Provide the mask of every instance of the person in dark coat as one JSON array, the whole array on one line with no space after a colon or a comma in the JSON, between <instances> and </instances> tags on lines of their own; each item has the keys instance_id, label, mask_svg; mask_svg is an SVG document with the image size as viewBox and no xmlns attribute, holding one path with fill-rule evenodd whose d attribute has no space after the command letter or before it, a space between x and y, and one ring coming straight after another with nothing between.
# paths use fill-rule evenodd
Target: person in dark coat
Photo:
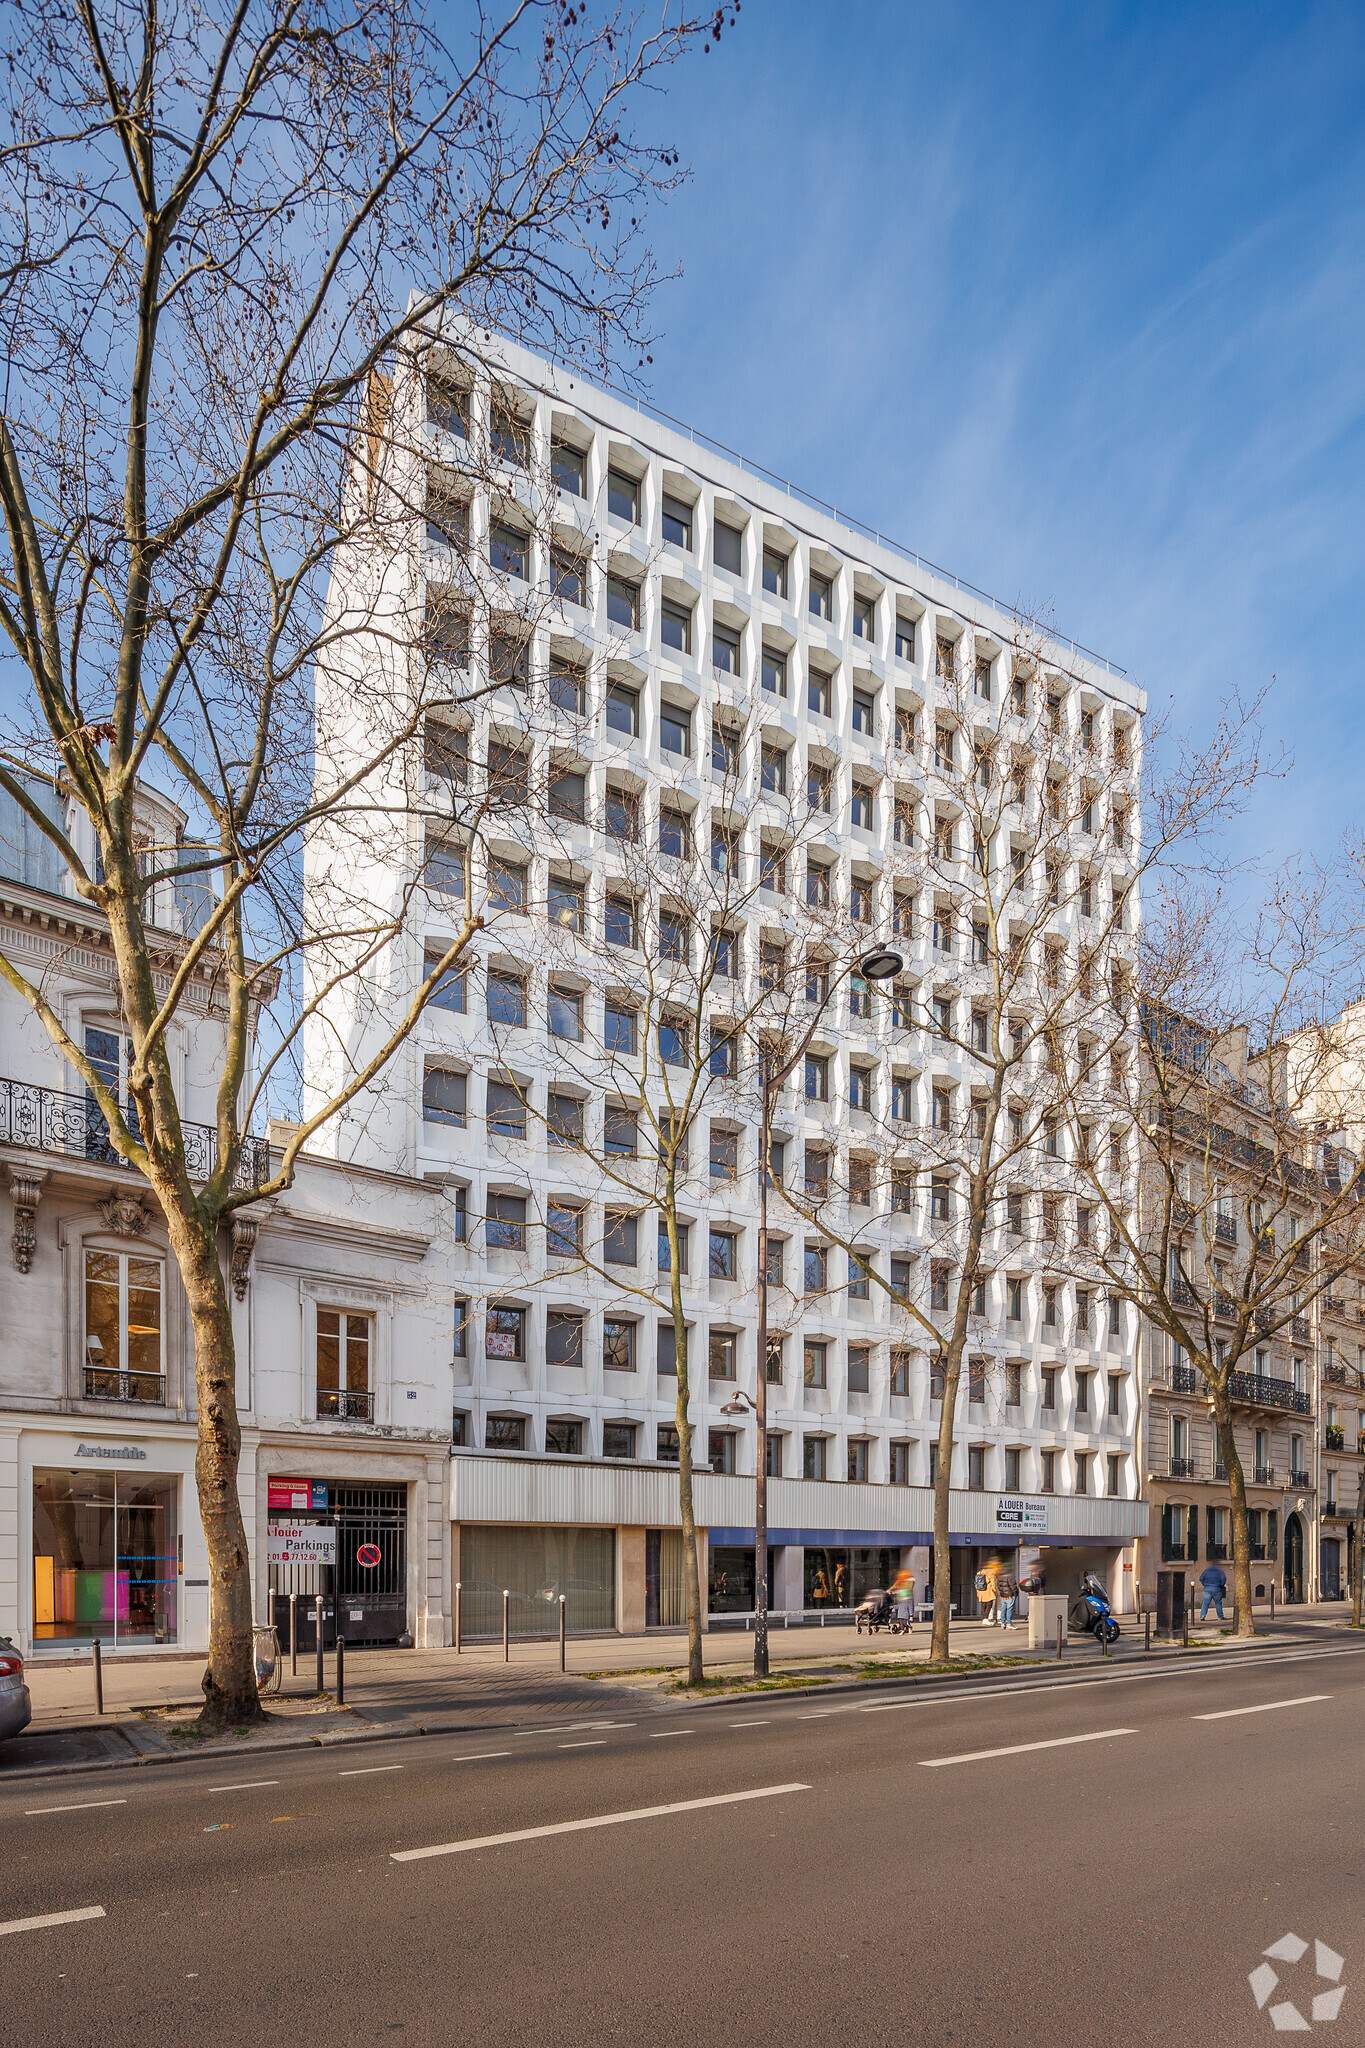
<instances>
[{"instance_id":1,"label":"person in dark coat","mask_svg":"<svg viewBox=\"0 0 1365 2048\"><path fill-rule=\"evenodd\" d=\"M1216 1606L1217 1617L1221 1622L1224 1618L1224 1597L1227 1583L1226 1574L1221 1565L1211 1561L1200 1575L1200 1582L1204 1590L1200 1621L1206 1620L1211 1605Z\"/></svg>"}]
</instances>

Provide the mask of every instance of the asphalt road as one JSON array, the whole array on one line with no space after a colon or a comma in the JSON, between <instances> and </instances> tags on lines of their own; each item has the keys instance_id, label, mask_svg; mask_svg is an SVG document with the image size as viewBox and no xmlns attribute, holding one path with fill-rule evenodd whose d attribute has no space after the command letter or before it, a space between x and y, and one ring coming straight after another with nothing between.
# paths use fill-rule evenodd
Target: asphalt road
<instances>
[{"instance_id":1,"label":"asphalt road","mask_svg":"<svg viewBox=\"0 0 1365 2048\"><path fill-rule=\"evenodd\" d=\"M1325 2037L1344 2048L1365 2038L1365 1648L1255 1650L1233 1659L940 1692L731 1702L669 1715L183 1764L0 1784L0 2039L18 2043L447 2044L891 2044L1248 2043L1273 2039L1272 2008L1344 1991ZM1266 1948L1292 1932L1310 1945L1299 1961L1278 1960L1260 2012L1248 1980Z\"/></svg>"}]
</instances>

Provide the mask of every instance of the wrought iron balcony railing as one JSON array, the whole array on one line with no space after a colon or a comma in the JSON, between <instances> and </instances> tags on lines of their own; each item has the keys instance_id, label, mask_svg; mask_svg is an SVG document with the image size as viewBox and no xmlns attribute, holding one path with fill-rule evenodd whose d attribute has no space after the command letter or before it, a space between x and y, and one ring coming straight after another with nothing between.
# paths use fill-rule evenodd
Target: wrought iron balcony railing
<instances>
[{"instance_id":1,"label":"wrought iron balcony railing","mask_svg":"<svg viewBox=\"0 0 1365 2048\"><path fill-rule=\"evenodd\" d=\"M1234 1371L1229 1376L1229 1391L1233 1400L1250 1405L1276 1408L1304 1414L1311 1412L1311 1399L1307 1391L1295 1387L1293 1383L1252 1372Z\"/></svg>"},{"instance_id":2,"label":"wrought iron balcony railing","mask_svg":"<svg viewBox=\"0 0 1365 2048\"><path fill-rule=\"evenodd\" d=\"M164 1405L165 1375L135 1370L123 1374L115 1369L87 1367L84 1372L84 1399L92 1400L131 1402L147 1405Z\"/></svg>"},{"instance_id":3,"label":"wrought iron balcony railing","mask_svg":"<svg viewBox=\"0 0 1365 2048\"><path fill-rule=\"evenodd\" d=\"M320 1419L343 1419L369 1422L373 1420L374 1395L371 1391L330 1389L318 1388L317 1393L317 1414Z\"/></svg>"},{"instance_id":4,"label":"wrought iron balcony railing","mask_svg":"<svg viewBox=\"0 0 1365 2048\"><path fill-rule=\"evenodd\" d=\"M1171 1456L1168 1462L1168 1476L1177 1479L1193 1479L1197 1473L1196 1461L1192 1458Z\"/></svg>"},{"instance_id":5,"label":"wrought iron balcony railing","mask_svg":"<svg viewBox=\"0 0 1365 2048\"><path fill-rule=\"evenodd\" d=\"M96 1162L101 1165L130 1170L112 1144L106 1120L92 1095L60 1090L0 1077L0 1143ZM182 1121L181 1128L190 1176L197 1181L207 1180L215 1170L218 1157L217 1131L212 1126ZM243 1139L234 1185L241 1188L259 1185L268 1174L268 1142L263 1138L248 1136Z\"/></svg>"}]
</instances>

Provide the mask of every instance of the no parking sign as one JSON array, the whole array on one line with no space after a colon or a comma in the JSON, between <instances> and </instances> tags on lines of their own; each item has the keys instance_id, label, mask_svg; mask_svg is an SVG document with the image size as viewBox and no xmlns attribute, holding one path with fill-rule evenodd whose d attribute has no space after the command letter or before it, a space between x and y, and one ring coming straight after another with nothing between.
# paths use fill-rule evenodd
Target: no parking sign
<instances>
[{"instance_id":1,"label":"no parking sign","mask_svg":"<svg viewBox=\"0 0 1365 2048\"><path fill-rule=\"evenodd\" d=\"M357 1550L356 1556L358 1564L365 1568L370 1569L378 1567L381 1562L381 1551L379 1545L372 1543L362 1543Z\"/></svg>"}]
</instances>

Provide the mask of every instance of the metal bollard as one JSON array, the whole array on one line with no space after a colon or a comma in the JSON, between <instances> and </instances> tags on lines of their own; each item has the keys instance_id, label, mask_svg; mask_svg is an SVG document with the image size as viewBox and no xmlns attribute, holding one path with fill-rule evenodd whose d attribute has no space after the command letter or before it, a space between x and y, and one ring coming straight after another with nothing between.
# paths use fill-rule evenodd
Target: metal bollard
<instances>
[{"instance_id":1,"label":"metal bollard","mask_svg":"<svg viewBox=\"0 0 1365 2048\"><path fill-rule=\"evenodd\" d=\"M318 1696L322 1695L325 1689L323 1615L323 1602L320 1592L315 1598L316 1671L316 1689Z\"/></svg>"},{"instance_id":2,"label":"metal bollard","mask_svg":"<svg viewBox=\"0 0 1365 2048\"><path fill-rule=\"evenodd\" d=\"M566 1644L566 1604L565 1597L562 1593L559 1597L559 1659L561 1672L565 1672L566 1664L565 1660Z\"/></svg>"},{"instance_id":3,"label":"metal bollard","mask_svg":"<svg viewBox=\"0 0 1365 2048\"><path fill-rule=\"evenodd\" d=\"M1149 1610L1144 1617L1145 1628L1144 1633L1144 1654L1149 1654L1151 1645L1151 1616Z\"/></svg>"},{"instance_id":4,"label":"metal bollard","mask_svg":"<svg viewBox=\"0 0 1365 2048\"><path fill-rule=\"evenodd\" d=\"M1064 1622L1063 1617L1059 1615L1057 1622L1057 1638L1056 1657L1060 1661L1063 1655L1064 1635Z\"/></svg>"},{"instance_id":5,"label":"metal bollard","mask_svg":"<svg viewBox=\"0 0 1365 2048\"><path fill-rule=\"evenodd\" d=\"M1186 1597L1182 1617L1182 1647L1188 1647L1189 1639L1189 1624L1190 1602L1188 1585L1186 1591Z\"/></svg>"},{"instance_id":6,"label":"metal bollard","mask_svg":"<svg viewBox=\"0 0 1365 2048\"><path fill-rule=\"evenodd\" d=\"M290 1634L291 1677L297 1677L297 1591L290 1593L289 1599L290 1613L290 1620L289 1624Z\"/></svg>"},{"instance_id":7,"label":"metal bollard","mask_svg":"<svg viewBox=\"0 0 1365 2048\"><path fill-rule=\"evenodd\" d=\"M96 1636L92 1641L92 1657L96 1710L98 1715L102 1716L104 1711L102 1679L102 1655L100 1639Z\"/></svg>"},{"instance_id":8,"label":"metal bollard","mask_svg":"<svg viewBox=\"0 0 1365 2048\"><path fill-rule=\"evenodd\" d=\"M504 1661L509 1661L509 1590L503 1589L503 1639Z\"/></svg>"},{"instance_id":9,"label":"metal bollard","mask_svg":"<svg viewBox=\"0 0 1365 2048\"><path fill-rule=\"evenodd\" d=\"M457 1654L462 1651L462 1623L461 1604L462 1582L456 1581L454 1589L454 1647Z\"/></svg>"},{"instance_id":10,"label":"metal bollard","mask_svg":"<svg viewBox=\"0 0 1365 2048\"><path fill-rule=\"evenodd\" d=\"M336 1695L338 1708L344 1705L345 1693L344 1660L345 1640L338 1632L336 1643Z\"/></svg>"},{"instance_id":11,"label":"metal bollard","mask_svg":"<svg viewBox=\"0 0 1365 2048\"><path fill-rule=\"evenodd\" d=\"M1270 1584L1270 1618L1273 1624L1275 1617L1275 1587L1273 1579Z\"/></svg>"}]
</instances>

